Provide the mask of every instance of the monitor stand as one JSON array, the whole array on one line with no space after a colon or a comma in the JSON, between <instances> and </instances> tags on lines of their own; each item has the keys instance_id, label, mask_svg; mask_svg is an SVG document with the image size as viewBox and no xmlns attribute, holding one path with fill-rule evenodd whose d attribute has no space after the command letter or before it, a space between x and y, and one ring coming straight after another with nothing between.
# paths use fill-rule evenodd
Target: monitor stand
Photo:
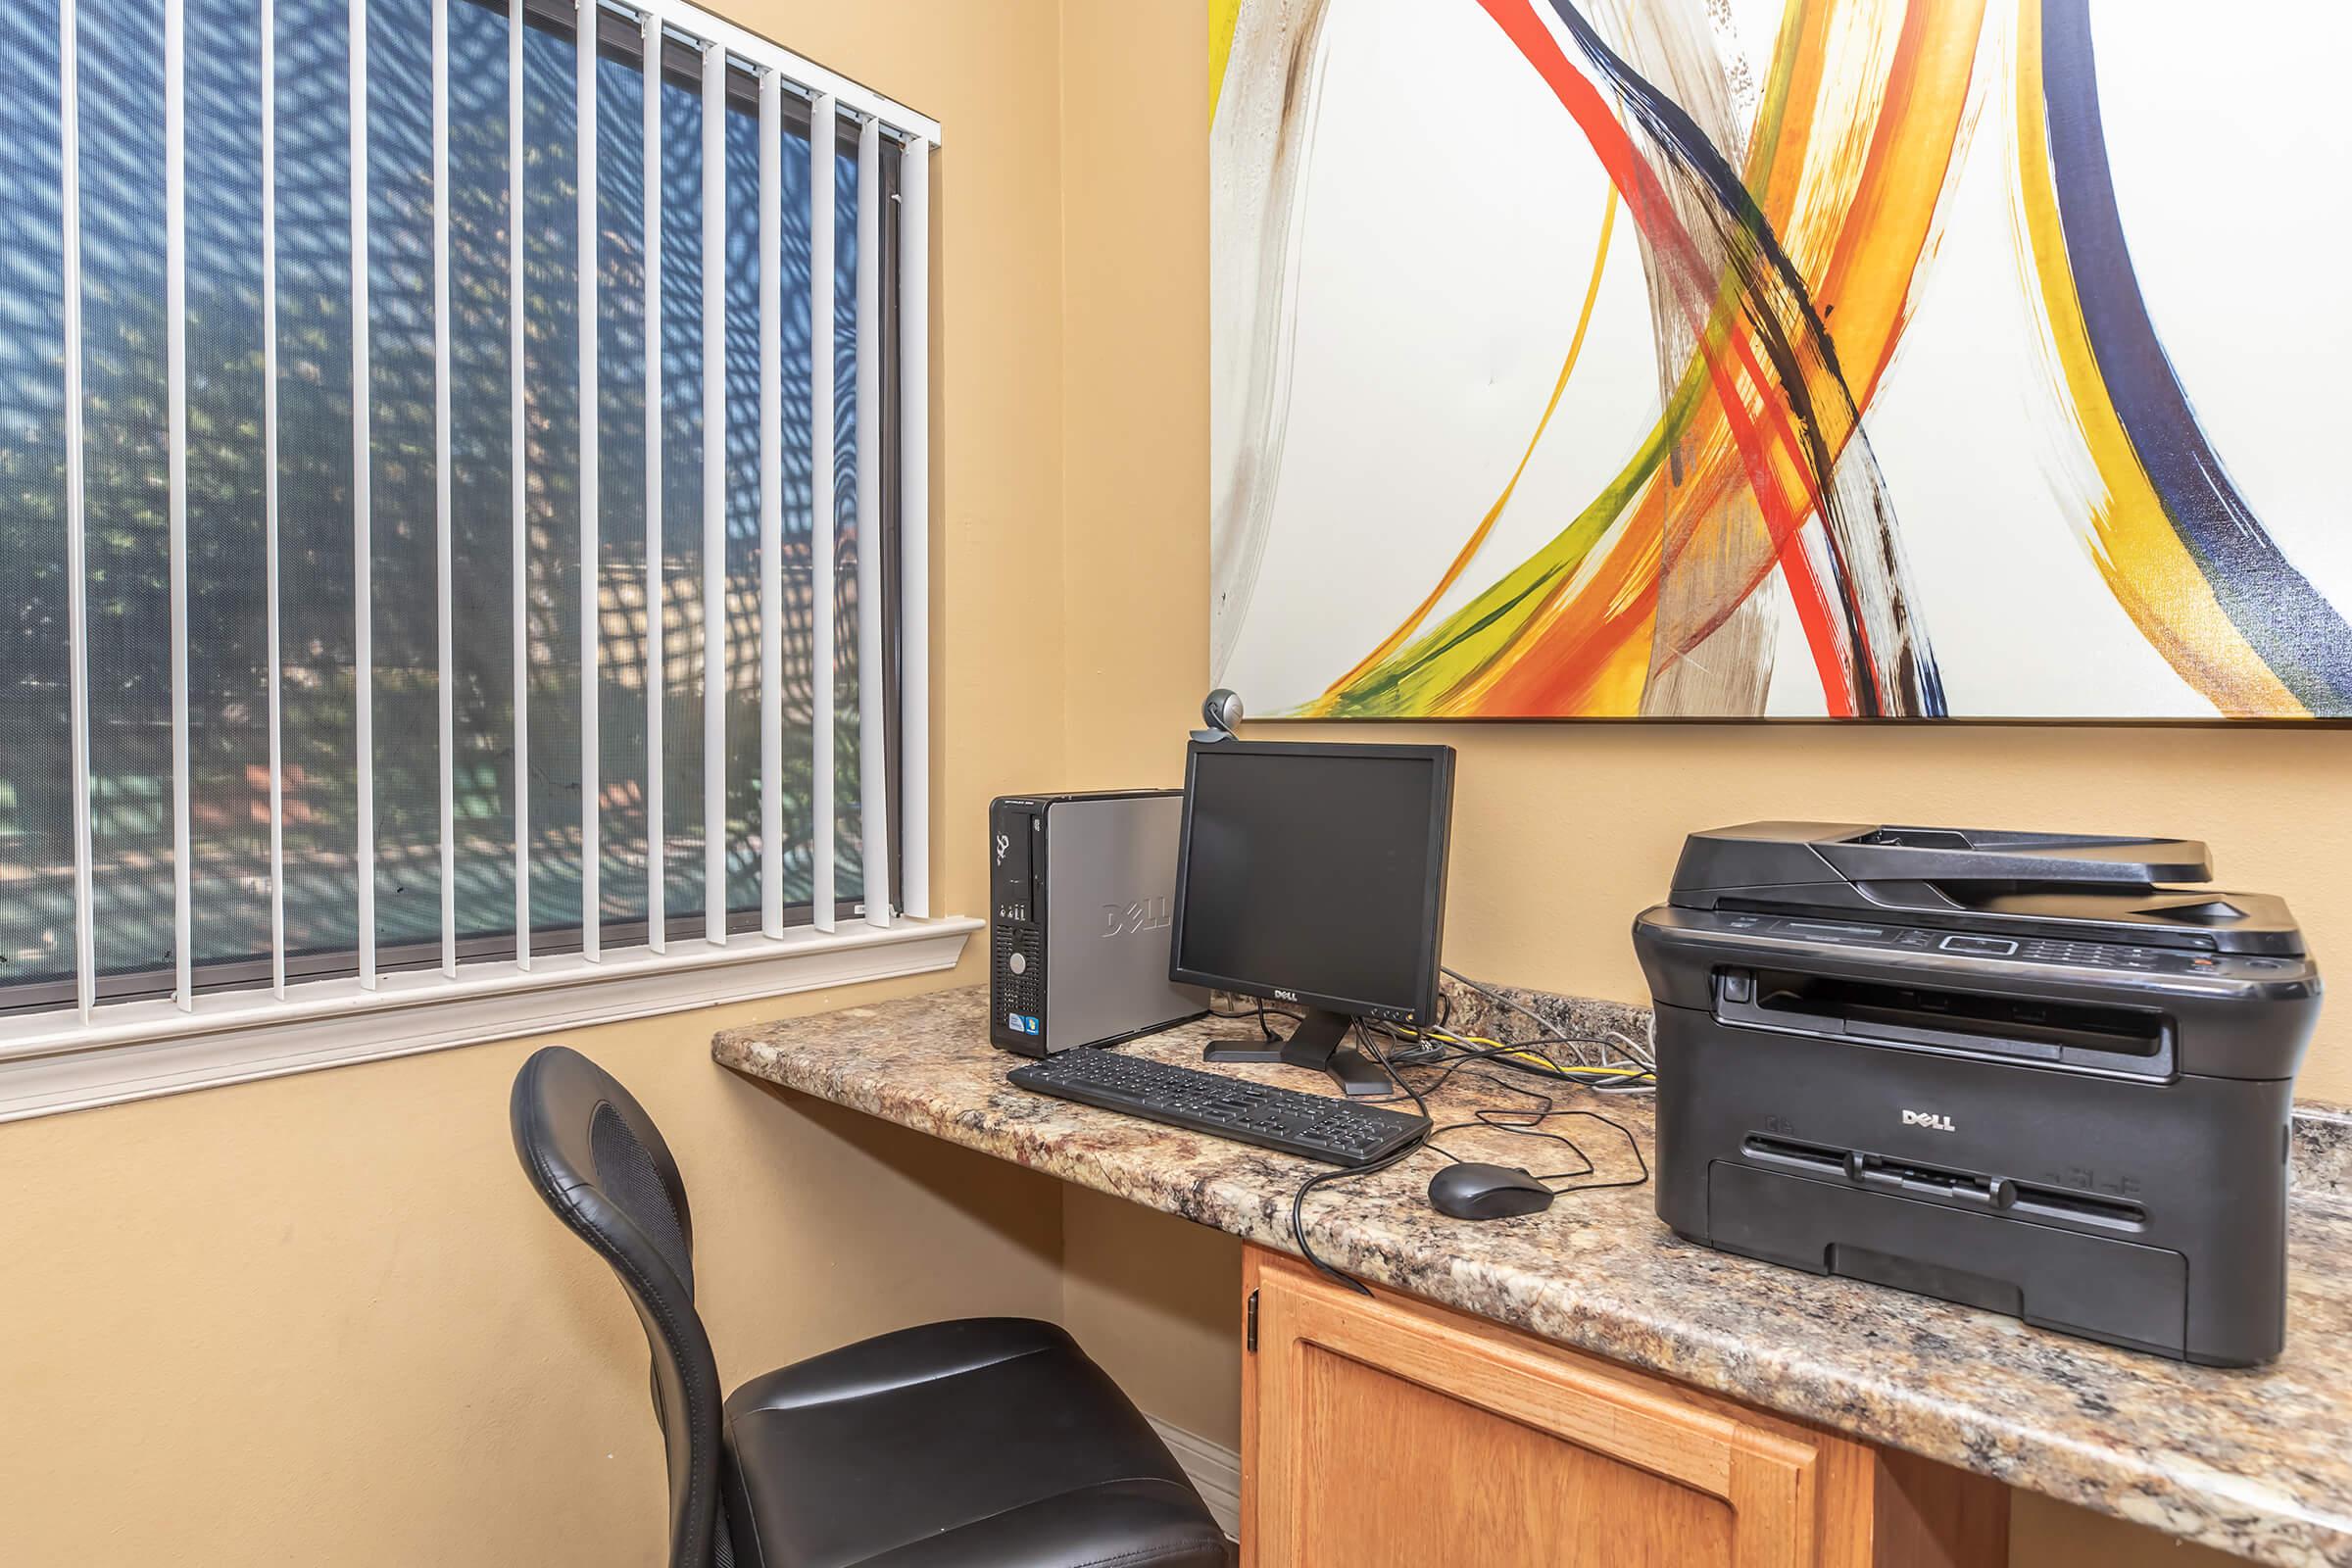
<instances>
[{"instance_id":1,"label":"monitor stand","mask_svg":"<svg viewBox=\"0 0 2352 1568\"><path fill-rule=\"evenodd\" d=\"M1326 1071L1350 1098L1392 1095L1396 1087L1380 1066L1358 1051L1344 1044L1354 1020L1346 1014L1309 1007L1287 1040L1268 1046L1211 1045L1204 1049L1203 1060L1210 1063L1280 1063Z\"/></svg>"}]
</instances>

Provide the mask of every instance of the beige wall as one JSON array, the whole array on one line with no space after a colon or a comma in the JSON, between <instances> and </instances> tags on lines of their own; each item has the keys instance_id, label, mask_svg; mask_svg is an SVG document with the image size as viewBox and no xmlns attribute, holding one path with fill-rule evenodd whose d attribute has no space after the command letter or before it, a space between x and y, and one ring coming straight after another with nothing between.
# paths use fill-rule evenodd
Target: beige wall
<instances>
[{"instance_id":1,"label":"beige wall","mask_svg":"<svg viewBox=\"0 0 2352 1568\"><path fill-rule=\"evenodd\" d=\"M1190 1432L1238 1450L1240 1426L1239 1342L1241 1243L1227 1234L1086 1189L1062 1187L1063 1324L1150 1413Z\"/></svg>"},{"instance_id":2,"label":"beige wall","mask_svg":"<svg viewBox=\"0 0 2352 1568\"><path fill-rule=\"evenodd\" d=\"M658 1560L665 1505L641 1330L610 1275L532 1198L509 1147L507 1086L533 1043L517 1041L0 1127L0 1562L230 1567L276 1561L398 1567L548 1563L631 1568ZM949 128L935 171L936 703L941 907L981 907L978 822L987 797L1046 782L1061 770L1061 618L1051 607L1014 637L1006 629L1036 571L1058 578L1061 507L1058 16L1055 0L722 0L721 11L942 120ZM914 1321L976 1311L1060 1315L1060 1190L1048 1180L858 1116L773 1094L714 1067L707 1050L714 1026L906 990L904 985L618 1025L565 1036L629 1082L672 1139L695 1199L702 1301L729 1382L844 1340ZM1007 711L1022 697L1044 703L1034 722Z\"/></svg>"},{"instance_id":3,"label":"beige wall","mask_svg":"<svg viewBox=\"0 0 2352 1568\"><path fill-rule=\"evenodd\" d=\"M1633 914L1661 895L1688 830L1774 815L2191 834L2211 841L2227 881L2287 897L2326 956L2352 927L2352 731L1567 725L1382 725L1380 739L1446 741L1460 751L1446 948L1448 962L1480 977L1635 1001L1645 996L1627 934ZM1068 777L1076 785L1174 782L1180 773L1181 731L1206 685L1206 67L1201 0L1069 0L1064 9L1065 450ZM1083 1194L1065 1201L1065 1301L1151 1408L1208 1412L1199 1393L1233 1378L1230 1298L1200 1287L1203 1269L1238 1269L1238 1251L1214 1239L1151 1244L1166 1221L1120 1230ZM2053 1501L2023 1499L2016 1513L2018 1568L2067 1563L2219 1562L2229 1560ZM2313 1049L2303 1094L2352 1102L2352 1025L2337 1019ZM1255 734L1337 739L1335 726L1259 725ZM1196 1301L1195 1322L1170 1326L1164 1302Z\"/></svg>"},{"instance_id":4,"label":"beige wall","mask_svg":"<svg viewBox=\"0 0 2352 1568\"><path fill-rule=\"evenodd\" d=\"M368 1568L534 1563L637 1566L660 1560L666 1511L642 1331L611 1274L539 1203L516 1164L507 1128L507 1090L531 1042L486 1046L0 1127L0 1561L105 1565L314 1562ZM665 1131L691 1186L703 1307L727 1383L864 1333L970 1311L1058 1315L1059 1194L1052 1181L856 1114L786 1098L715 1068L707 1052L711 1028L779 1009L748 1005L579 1032L573 1042L630 1085Z\"/></svg>"}]
</instances>

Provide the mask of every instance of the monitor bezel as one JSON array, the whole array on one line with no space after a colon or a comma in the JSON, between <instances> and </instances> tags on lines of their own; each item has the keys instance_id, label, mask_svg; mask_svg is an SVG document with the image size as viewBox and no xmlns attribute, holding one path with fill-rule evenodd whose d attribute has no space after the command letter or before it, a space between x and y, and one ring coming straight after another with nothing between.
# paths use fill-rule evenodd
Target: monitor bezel
<instances>
[{"instance_id":1,"label":"monitor bezel","mask_svg":"<svg viewBox=\"0 0 2352 1568\"><path fill-rule=\"evenodd\" d=\"M1451 746L1221 740L1193 740L1188 746L1170 936L1170 980L1363 1018L1371 1018L1420 1027L1435 1024L1446 895L1455 753ZM1285 757L1321 756L1372 760L1421 760L1432 764L1433 792L1422 929L1428 934L1418 955L1413 987L1414 1006L1402 1009L1384 1003L1278 986L1270 982L1190 968L1184 965L1182 940L1186 920L1197 767L1201 755Z\"/></svg>"}]
</instances>

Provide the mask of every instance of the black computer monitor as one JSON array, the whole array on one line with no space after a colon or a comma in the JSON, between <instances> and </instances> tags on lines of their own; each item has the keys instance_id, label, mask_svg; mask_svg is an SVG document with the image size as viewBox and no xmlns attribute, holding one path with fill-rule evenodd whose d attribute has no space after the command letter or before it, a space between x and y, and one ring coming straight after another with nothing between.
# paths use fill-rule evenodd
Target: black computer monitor
<instances>
[{"instance_id":1,"label":"black computer monitor","mask_svg":"<svg viewBox=\"0 0 2352 1568\"><path fill-rule=\"evenodd\" d=\"M1394 1088L1378 1066L1342 1043L1358 1017L1410 1025L1435 1023L1455 754L1446 746L1301 744L1221 740L1193 742L1189 751L1171 942L1171 979L1304 1007L1299 1025L1278 1048L1214 1046L1205 1054L1209 1061L1280 1061L1327 1070L1350 1095L1384 1095Z\"/></svg>"}]
</instances>

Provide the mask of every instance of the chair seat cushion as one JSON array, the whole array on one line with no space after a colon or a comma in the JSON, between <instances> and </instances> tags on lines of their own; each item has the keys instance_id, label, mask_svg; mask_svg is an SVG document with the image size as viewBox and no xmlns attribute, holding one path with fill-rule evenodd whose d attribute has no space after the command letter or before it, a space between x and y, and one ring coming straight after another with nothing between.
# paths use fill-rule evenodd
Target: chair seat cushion
<instances>
[{"instance_id":1,"label":"chair seat cushion","mask_svg":"<svg viewBox=\"0 0 2352 1568\"><path fill-rule=\"evenodd\" d=\"M753 1379L726 1400L727 1513L738 1560L750 1568L1224 1568L1225 1539L1163 1443L1111 1380L1057 1326L1022 1319L974 1319L920 1326L855 1344Z\"/></svg>"}]
</instances>

